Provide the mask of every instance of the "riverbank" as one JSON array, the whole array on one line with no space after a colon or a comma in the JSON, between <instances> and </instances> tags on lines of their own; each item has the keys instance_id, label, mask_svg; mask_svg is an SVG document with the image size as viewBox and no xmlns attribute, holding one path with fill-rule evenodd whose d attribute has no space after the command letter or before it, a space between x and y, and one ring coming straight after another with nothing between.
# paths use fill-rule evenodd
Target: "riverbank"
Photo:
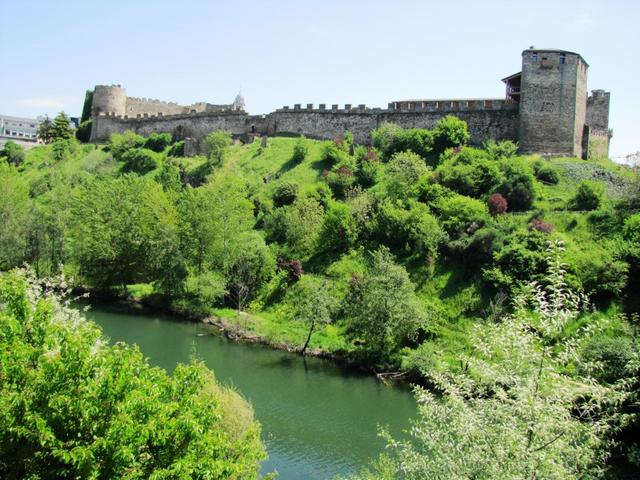
<instances>
[{"instance_id":1,"label":"riverbank","mask_svg":"<svg viewBox=\"0 0 640 480\"><path fill-rule=\"evenodd\" d=\"M260 335L258 326L263 317L254 314L227 309L213 309L209 313L181 308L174 308L171 303L157 296L114 295L95 292L83 287L76 287L73 293L77 296L86 294L90 296L84 302L121 313L142 314L159 314L176 318L183 321L200 323L214 328L213 335L220 335L233 342L255 344L271 349L300 355L301 346L285 338L292 335L290 330L279 336L277 330L271 330L271 335ZM315 346L306 349L304 356L328 360L349 369L374 376L382 382L422 383L421 379L407 371L400 371L381 367L357 358L355 349L331 351ZM306 333L301 330L300 335L302 339ZM231 311L233 315L220 315Z\"/></svg>"}]
</instances>

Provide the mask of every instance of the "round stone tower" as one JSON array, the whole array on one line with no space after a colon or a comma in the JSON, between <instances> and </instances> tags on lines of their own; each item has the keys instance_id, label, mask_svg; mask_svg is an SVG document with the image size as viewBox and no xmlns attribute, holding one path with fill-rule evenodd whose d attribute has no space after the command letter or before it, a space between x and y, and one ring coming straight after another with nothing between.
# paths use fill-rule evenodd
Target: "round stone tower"
<instances>
[{"instance_id":1,"label":"round stone tower","mask_svg":"<svg viewBox=\"0 0 640 480\"><path fill-rule=\"evenodd\" d=\"M125 115L127 98L126 90L119 85L97 85L94 90L91 112L92 116L97 116L102 113L120 115Z\"/></svg>"}]
</instances>

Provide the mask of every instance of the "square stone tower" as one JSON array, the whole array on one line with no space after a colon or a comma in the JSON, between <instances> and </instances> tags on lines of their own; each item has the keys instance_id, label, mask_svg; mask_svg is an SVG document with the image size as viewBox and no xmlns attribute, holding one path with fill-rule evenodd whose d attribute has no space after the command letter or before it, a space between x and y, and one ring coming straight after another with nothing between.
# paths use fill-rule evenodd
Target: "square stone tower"
<instances>
[{"instance_id":1,"label":"square stone tower","mask_svg":"<svg viewBox=\"0 0 640 480\"><path fill-rule=\"evenodd\" d=\"M563 50L531 48L522 52L522 66L521 89L519 107L519 132L520 148L523 153L538 153L582 157L583 139L586 118L587 88L587 75L588 65L579 54Z\"/></svg>"}]
</instances>

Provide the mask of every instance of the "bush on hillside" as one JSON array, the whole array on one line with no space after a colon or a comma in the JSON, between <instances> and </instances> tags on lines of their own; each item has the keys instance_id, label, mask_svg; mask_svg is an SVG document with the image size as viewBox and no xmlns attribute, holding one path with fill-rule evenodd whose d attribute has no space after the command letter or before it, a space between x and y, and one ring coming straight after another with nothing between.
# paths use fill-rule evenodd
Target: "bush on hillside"
<instances>
[{"instance_id":1,"label":"bush on hillside","mask_svg":"<svg viewBox=\"0 0 640 480\"><path fill-rule=\"evenodd\" d=\"M583 180L579 185L576 193L569 203L570 208L574 210L595 210L599 208L604 192L604 187L602 183L587 180Z\"/></svg>"},{"instance_id":2,"label":"bush on hillside","mask_svg":"<svg viewBox=\"0 0 640 480\"><path fill-rule=\"evenodd\" d=\"M156 153L146 148L132 148L123 153L121 158L124 163L123 170L125 172L134 172L142 175L157 168L159 163Z\"/></svg>"},{"instance_id":3,"label":"bush on hillside","mask_svg":"<svg viewBox=\"0 0 640 480\"><path fill-rule=\"evenodd\" d=\"M503 160L508 159L516 155L518 147L517 143L508 140L496 142L495 140L491 139L484 142L483 148L487 153L493 160Z\"/></svg>"},{"instance_id":4,"label":"bush on hillside","mask_svg":"<svg viewBox=\"0 0 640 480\"><path fill-rule=\"evenodd\" d=\"M273 204L275 208L279 207L293 204L298 197L299 187L298 183L288 182L283 182L277 186L273 195Z\"/></svg>"},{"instance_id":5,"label":"bush on hillside","mask_svg":"<svg viewBox=\"0 0 640 480\"><path fill-rule=\"evenodd\" d=\"M24 162L25 154L23 147L10 140L5 143L0 151L0 158L4 158L7 162L13 165L18 166Z\"/></svg>"},{"instance_id":6,"label":"bush on hillside","mask_svg":"<svg viewBox=\"0 0 640 480\"><path fill-rule=\"evenodd\" d=\"M145 142L144 147L155 152L163 152L165 148L169 146L172 141L172 137L170 133L153 133L147 138Z\"/></svg>"}]
</instances>

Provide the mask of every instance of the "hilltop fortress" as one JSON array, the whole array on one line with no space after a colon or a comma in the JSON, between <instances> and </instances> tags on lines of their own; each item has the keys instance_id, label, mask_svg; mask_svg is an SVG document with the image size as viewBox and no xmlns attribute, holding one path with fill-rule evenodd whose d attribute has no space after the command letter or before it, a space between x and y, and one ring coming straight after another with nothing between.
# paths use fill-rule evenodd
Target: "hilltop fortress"
<instances>
[{"instance_id":1,"label":"hilltop fortress","mask_svg":"<svg viewBox=\"0 0 640 480\"><path fill-rule=\"evenodd\" d=\"M536 153L587 158L607 157L611 132L609 128L609 92L594 90L587 96L587 63L578 53L554 49L536 49L532 47L522 52L522 71L502 79L506 87L506 97L499 99L481 99L409 100L393 101L385 108L370 108L363 105L319 105L315 109L313 104L286 106L266 115L250 115L245 111L243 98L239 94L232 104L217 105L201 102L186 106L155 100L127 97L125 89L120 86L96 86L93 95L91 141L106 141L111 134L131 130L144 135L156 132L170 132L177 138L186 139L186 154L196 154L201 139L213 130L224 130L239 138L250 139L256 136L304 136L317 139L334 139L342 137L345 131L351 131L358 143L369 143L371 131L387 121L405 128L433 128L438 120L451 113L468 123L472 144L479 144L488 139L517 141L522 153Z\"/></svg>"}]
</instances>

